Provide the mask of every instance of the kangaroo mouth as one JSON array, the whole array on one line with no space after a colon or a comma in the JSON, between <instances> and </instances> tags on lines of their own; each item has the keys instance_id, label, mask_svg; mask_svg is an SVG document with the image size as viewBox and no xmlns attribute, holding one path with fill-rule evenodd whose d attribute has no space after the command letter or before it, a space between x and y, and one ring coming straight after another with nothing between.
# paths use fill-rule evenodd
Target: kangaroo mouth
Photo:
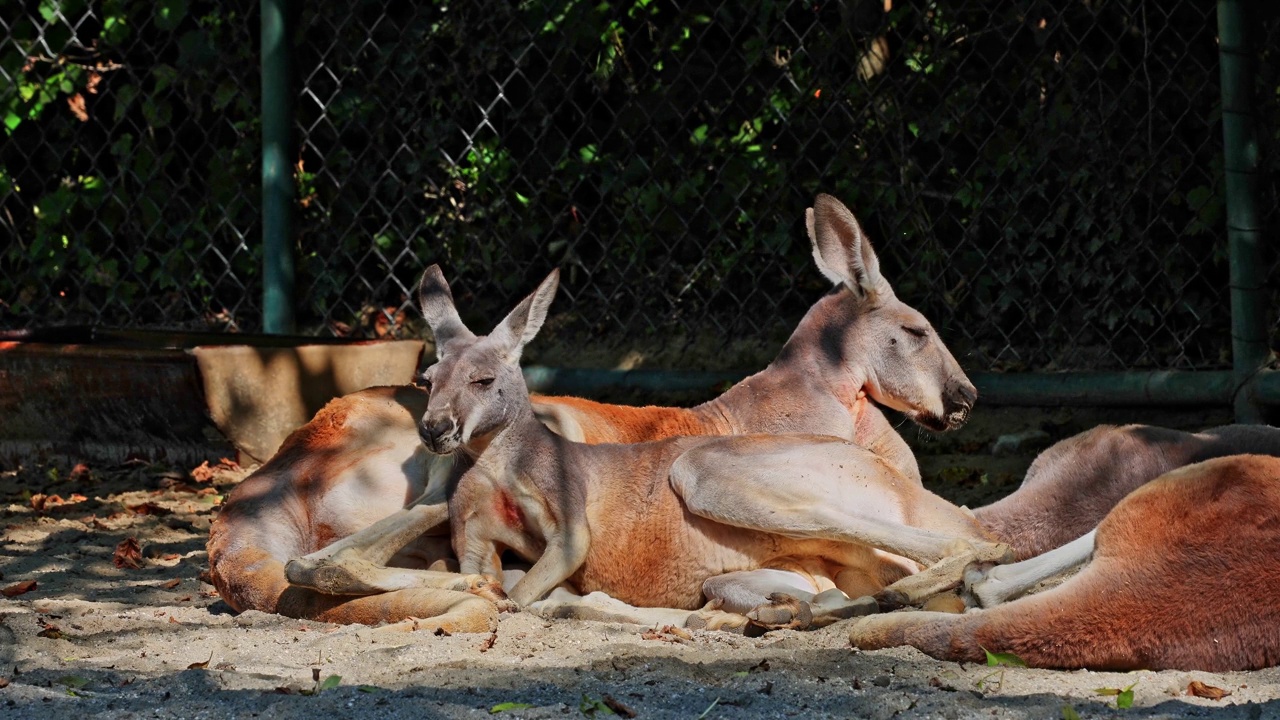
<instances>
[{"instance_id":1,"label":"kangaroo mouth","mask_svg":"<svg viewBox=\"0 0 1280 720\"><path fill-rule=\"evenodd\" d=\"M909 418L918 425L935 432L945 432L957 429L964 425L969 418L970 410L967 406L950 411L945 417L930 412L920 411L908 414Z\"/></svg>"}]
</instances>

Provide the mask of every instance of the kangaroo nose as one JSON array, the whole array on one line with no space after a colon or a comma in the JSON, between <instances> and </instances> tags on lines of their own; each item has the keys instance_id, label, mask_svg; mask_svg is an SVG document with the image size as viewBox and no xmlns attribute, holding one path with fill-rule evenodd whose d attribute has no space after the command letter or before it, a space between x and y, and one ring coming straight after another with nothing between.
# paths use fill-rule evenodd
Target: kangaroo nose
<instances>
[{"instance_id":1,"label":"kangaroo nose","mask_svg":"<svg viewBox=\"0 0 1280 720\"><path fill-rule=\"evenodd\" d=\"M452 429L453 425L452 421L448 419L441 419L434 421L428 421L424 419L419 428L419 434L424 443L433 448L437 447L439 439Z\"/></svg>"}]
</instances>

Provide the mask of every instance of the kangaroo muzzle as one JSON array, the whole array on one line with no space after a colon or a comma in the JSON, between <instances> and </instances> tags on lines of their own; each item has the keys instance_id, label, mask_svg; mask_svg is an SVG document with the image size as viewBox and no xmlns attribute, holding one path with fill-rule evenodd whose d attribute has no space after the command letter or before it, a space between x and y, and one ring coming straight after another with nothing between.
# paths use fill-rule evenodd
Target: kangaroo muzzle
<instances>
[{"instance_id":1,"label":"kangaroo muzzle","mask_svg":"<svg viewBox=\"0 0 1280 720\"><path fill-rule=\"evenodd\" d=\"M419 437L428 450L436 454L447 454L453 451L460 443L460 435L458 425L450 418L444 418L432 419L424 417L418 427Z\"/></svg>"},{"instance_id":2,"label":"kangaroo muzzle","mask_svg":"<svg viewBox=\"0 0 1280 720\"><path fill-rule=\"evenodd\" d=\"M970 383L966 381L952 386L944 397L944 421L948 429L954 429L964 424L968 419L978 395L976 388Z\"/></svg>"}]
</instances>

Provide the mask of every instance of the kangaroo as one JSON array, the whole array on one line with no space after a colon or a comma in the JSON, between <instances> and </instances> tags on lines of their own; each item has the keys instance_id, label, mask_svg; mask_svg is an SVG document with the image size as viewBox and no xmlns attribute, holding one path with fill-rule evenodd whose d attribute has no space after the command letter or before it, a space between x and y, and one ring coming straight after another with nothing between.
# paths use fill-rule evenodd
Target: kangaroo
<instances>
[{"instance_id":1,"label":"kangaroo","mask_svg":"<svg viewBox=\"0 0 1280 720\"><path fill-rule=\"evenodd\" d=\"M969 568L965 575L966 599L971 606L992 607L1026 591L1042 580L1085 563L1093 551L1094 529L1129 493L1174 469L1219 457L1243 454L1280 456L1280 429L1258 425L1236 425L1213 428L1195 433L1144 425L1098 426L1053 445L1036 458L1019 488L1007 497L974 511L975 518L991 536L1009 545L1022 562L990 568Z\"/></svg>"},{"instance_id":2,"label":"kangaroo","mask_svg":"<svg viewBox=\"0 0 1280 720\"><path fill-rule=\"evenodd\" d=\"M628 605L695 610L710 596L728 613L753 612L785 623L810 622L815 614L829 621L868 610L861 599L943 558L994 559L1005 557L1008 548L992 543L970 515L922 488L913 461L906 470L844 439L813 435L675 438L638 444L579 444L553 432L536 419L517 363L523 347L538 333L556 289L559 273L554 272L487 336L476 336L461 324L443 275L434 265L423 274L421 308L441 347L440 359L422 374L430 395L419 429L425 446L436 454L461 454L469 467L460 476L447 504L453 543L463 573L502 577L501 552L509 550L534 564L510 591L510 599L522 607L538 600L565 581L584 592L600 591ZM773 597L798 586L806 589L816 604Z\"/></svg>"},{"instance_id":3,"label":"kangaroo","mask_svg":"<svg viewBox=\"0 0 1280 720\"><path fill-rule=\"evenodd\" d=\"M853 644L863 650L909 644L938 659L982 662L986 651L1014 653L1031 666L1051 668L1089 668L1102 670L1167 669L1219 671L1256 669L1280 664L1280 571L1273 559L1280 556L1280 459L1271 456L1235 455L1189 465L1164 474L1127 495L1102 521L1088 546L1093 558L1079 574L1053 589L991 609L958 615L924 612L897 613L859 620L850 633ZM1217 603L1204 595L1209 588L1230 588L1231 599Z\"/></svg>"},{"instance_id":4,"label":"kangaroo","mask_svg":"<svg viewBox=\"0 0 1280 720\"><path fill-rule=\"evenodd\" d=\"M449 550L446 487L457 459L434 456L421 444L418 422L427 408L428 394L417 387L373 388L332 401L311 422L291 435L274 458L233 490L213 526L208 546L212 579L222 596L235 610L253 609L341 622L375 623L440 615L440 602L478 608L461 590L493 599L497 590L478 578L421 577L422 568L444 569ZM889 424L875 403L899 410L924 427L942 431L965 423L977 393L924 317L895 296L864 233L851 212L835 198L820 194L805 217L816 265L837 287L811 307L774 362L710 402L690 409L612 406L575 398L537 397L532 408L545 423L565 436L591 443L644 441L669 436L793 431L842 437L919 475L909 449ZM475 626L493 622L494 613L476 615ZM431 589L430 602L420 585L439 582L447 587ZM381 600L352 597L387 592Z\"/></svg>"}]
</instances>

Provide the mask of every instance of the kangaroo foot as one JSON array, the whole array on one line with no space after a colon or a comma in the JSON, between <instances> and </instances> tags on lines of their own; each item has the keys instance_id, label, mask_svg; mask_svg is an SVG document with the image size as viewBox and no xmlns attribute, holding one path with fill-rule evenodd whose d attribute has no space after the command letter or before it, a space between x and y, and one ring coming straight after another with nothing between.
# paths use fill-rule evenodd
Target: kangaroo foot
<instances>
[{"instance_id":1,"label":"kangaroo foot","mask_svg":"<svg viewBox=\"0 0 1280 720\"><path fill-rule=\"evenodd\" d=\"M375 566L355 554L340 552L334 556L318 559L304 557L292 559L286 564L285 571L286 577L291 585L311 589L329 595L371 595L388 591L371 580L369 571Z\"/></svg>"},{"instance_id":2,"label":"kangaroo foot","mask_svg":"<svg viewBox=\"0 0 1280 720\"><path fill-rule=\"evenodd\" d=\"M939 612L953 614L959 614L964 612L968 607L967 603L958 593L952 592L948 592L940 594L928 599L924 604L922 609L927 612Z\"/></svg>"},{"instance_id":3,"label":"kangaroo foot","mask_svg":"<svg viewBox=\"0 0 1280 720\"><path fill-rule=\"evenodd\" d=\"M962 540L955 542L948 552L954 552L931 566L914 575L899 580L875 595L881 611L885 612L908 606L917 606L936 595L958 589L963 583L966 571L976 563L998 563L1010 561L1014 558L1011 548L1004 544Z\"/></svg>"},{"instance_id":4,"label":"kangaroo foot","mask_svg":"<svg viewBox=\"0 0 1280 720\"><path fill-rule=\"evenodd\" d=\"M839 589L831 589L818 594L809 603L813 618L810 624L812 628L824 627L841 620L873 614L879 612L879 606L874 598L867 596L851 598Z\"/></svg>"},{"instance_id":5,"label":"kangaroo foot","mask_svg":"<svg viewBox=\"0 0 1280 720\"><path fill-rule=\"evenodd\" d=\"M957 540L948 548L947 557L968 557L971 562L987 562L999 564L1009 563L1015 561L1016 556L1011 547L1004 543L996 543L978 540Z\"/></svg>"}]
</instances>

